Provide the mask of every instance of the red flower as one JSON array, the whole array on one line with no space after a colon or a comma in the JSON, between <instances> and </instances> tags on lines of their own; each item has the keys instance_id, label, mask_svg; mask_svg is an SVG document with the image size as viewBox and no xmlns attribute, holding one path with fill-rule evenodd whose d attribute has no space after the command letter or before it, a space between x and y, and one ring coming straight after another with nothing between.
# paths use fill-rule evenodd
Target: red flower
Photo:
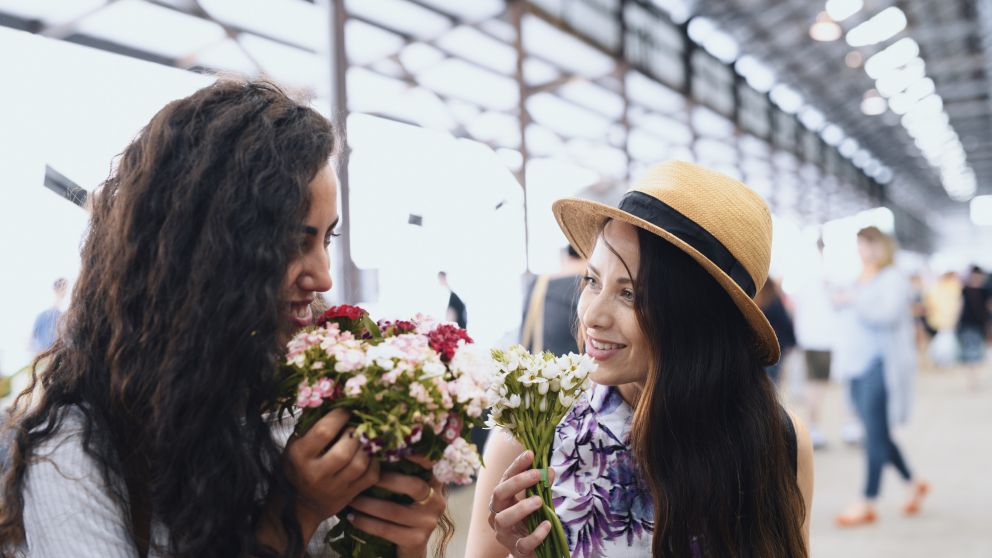
<instances>
[{"instance_id":1,"label":"red flower","mask_svg":"<svg viewBox=\"0 0 992 558\"><path fill-rule=\"evenodd\" d=\"M440 354L443 362L448 362L452 359L460 341L464 340L467 344L473 342L465 330L450 324L443 324L438 326L428 334L429 346Z\"/></svg>"},{"instance_id":2,"label":"red flower","mask_svg":"<svg viewBox=\"0 0 992 558\"><path fill-rule=\"evenodd\" d=\"M339 319L345 319L355 321L367 316L368 312L358 306L346 305L339 305L327 309L318 319L316 323L318 327L323 325L332 320Z\"/></svg>"}]
</instances>

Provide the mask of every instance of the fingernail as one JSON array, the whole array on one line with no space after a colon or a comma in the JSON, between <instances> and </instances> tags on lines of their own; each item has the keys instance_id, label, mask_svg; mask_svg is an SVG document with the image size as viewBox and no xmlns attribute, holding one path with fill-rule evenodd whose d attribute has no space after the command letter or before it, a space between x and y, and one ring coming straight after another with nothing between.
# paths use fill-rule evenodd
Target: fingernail
<instances>
[{"instance_id":1,"label":"fingernail","mask_svg":"<svg viewBox=\"0 0 992 558\"><path fill-rule=\"evenodd\" d=\"M532 506L537 507L539 507L544 504L542 498L538 496L535 496L531 498L531 502Z\"/></svg>"},{"instance_id":2,"label":"fingernail","mask_svg":"<svg viewBox=\"0 0 992 558\"><path fill-rule=\"evenodd\" d=\"M348 513L346 517L349 522L353 522L355 518L355 514L353 513Z\"/></svg>"}]
</instances>

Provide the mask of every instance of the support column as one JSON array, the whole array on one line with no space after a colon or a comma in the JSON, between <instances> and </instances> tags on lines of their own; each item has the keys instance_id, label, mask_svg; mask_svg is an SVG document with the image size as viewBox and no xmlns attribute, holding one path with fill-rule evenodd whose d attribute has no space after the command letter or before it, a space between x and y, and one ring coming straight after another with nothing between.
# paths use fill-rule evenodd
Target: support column
<instances>
[{"instance_id":1,"label":"support column","mask_svg":"<svg viewBox=\"0 0 992 558\"><path fill-rule=\"evenodd\" d=\"M516 174L523 193L523 203L525 251L526 269L530 270L529 251L529 230L527 184L526 175L529 158L527 144L526 133L530 120L526 105L529 92L525 78L524 67L526 52L523 44L522 27L526 6L524 0L511 0L508 6L510 18L515 32L514 47L516 54L515 78L518 85L518 120L520 136L520 144L521 164L520 169Z\"/></svg>"},{"instance_id":2,"label":"support column","mask_svg":"<svg viewBox=\"0 0 992 558\"><path fill-rule=\"evenodd\" d=\"M364 283L374 283L374 274L362 274L353 260L351 246L351 219L349 171L350 149L347 138L348 103L347 94L347 75L348 63L345 42L345 25L347 14L343 0L322 0L328 17L328 53L330 88L330 113L335 126L339 143L334 163L337 174L340 204L339 211L341 241L337 243L331 271L336 283L329 297L333 302L356 303L370 300L374 294L374 285Z\"/></svg>"}]
</instances>

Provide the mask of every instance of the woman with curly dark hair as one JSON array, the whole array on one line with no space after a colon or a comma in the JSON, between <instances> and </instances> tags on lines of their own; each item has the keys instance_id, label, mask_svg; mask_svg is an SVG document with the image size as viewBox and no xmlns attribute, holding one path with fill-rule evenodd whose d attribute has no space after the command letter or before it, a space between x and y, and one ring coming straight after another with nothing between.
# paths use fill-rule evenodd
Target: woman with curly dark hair
<instances>
[{"instance_id":1,"label":"woman with curly dark hair","mask_svg":"<svg viewBox=\"0 0 992 558\"><path fill-rule=\"evenodd\" d=\"M415 477L382 474L344 427L348 415L337 410L283 447L271 419L279 384L278 367L287 336L312 320L310 305L317 293L330 289L328 246L338 219L335 176L328 163L336 142L330 122L269 84L221 81L164 107L124 151L115 170L94 196L91 227L82 249L81 271L61 338L46 355L50 365L34 372L40 395L33 402L28 388L11 417L13 444L0 495L0 556L118 557L145 556L300 556L321 539L320 524L349 505L354 509L351 519L360 529L397 543L400 556L421 556L446 507L440 490ZM419 502L407 507L358 495L375 484L412 497Z\"/></svg>"}]
</instances>

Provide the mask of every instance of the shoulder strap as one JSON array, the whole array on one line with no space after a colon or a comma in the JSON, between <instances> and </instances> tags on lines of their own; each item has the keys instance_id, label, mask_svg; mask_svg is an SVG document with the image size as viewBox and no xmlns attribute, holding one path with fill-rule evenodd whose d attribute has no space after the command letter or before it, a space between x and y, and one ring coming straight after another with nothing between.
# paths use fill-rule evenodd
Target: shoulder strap
<instances>
[{"instance_id":1,"label":"shoulder strap","mask_svg":"<svg viewBox=\"0 0 992 558\"><path fill-rule=\"evenodd\" d=\"M529 301L521 337L521 344L532 352L539 352L543 350L544 302L551 276L545 275L539 275L536 280Z\"/></svg>"},{"instance_id":2,"label":"shoulder strap","mask_svg":"<svg viewBox=\"0 0 992 558\"><path fill-rule=\"evenodd\" d=\"M797 474L798 468L798 446L797 437L794 425L788 412L781 405L779 406L786 432L786 445L789 455L793 474Z\"/></svg>"}]
</instances>

